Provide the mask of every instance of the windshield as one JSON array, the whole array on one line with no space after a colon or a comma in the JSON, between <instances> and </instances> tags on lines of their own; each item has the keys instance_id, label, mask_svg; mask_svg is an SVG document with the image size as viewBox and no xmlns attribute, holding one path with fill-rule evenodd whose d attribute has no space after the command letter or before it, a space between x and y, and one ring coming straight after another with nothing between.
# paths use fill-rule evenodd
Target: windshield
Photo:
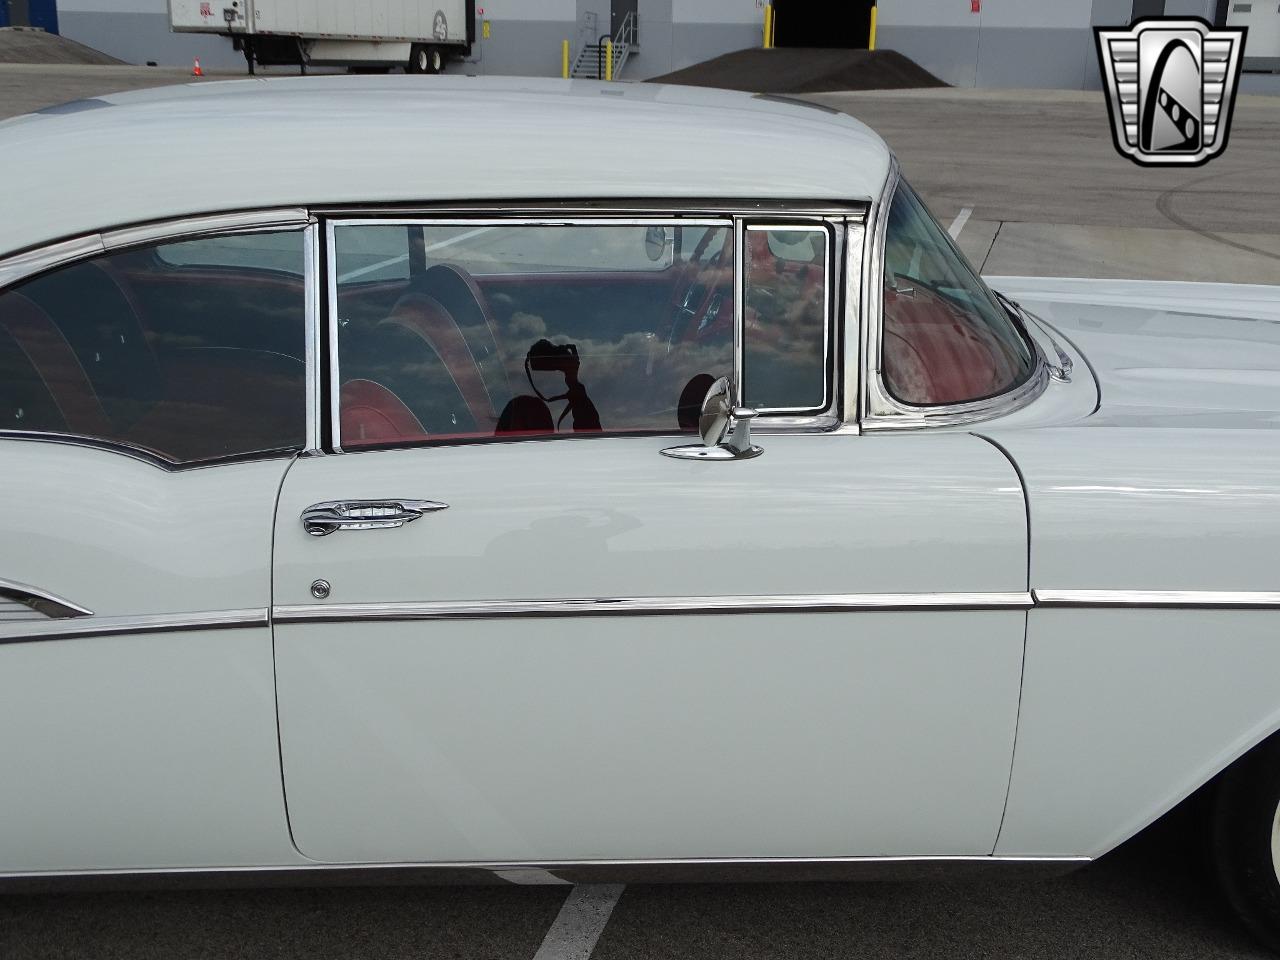
<instances>
[{"instance_id":1,"label":"windshield","mask_svg":"<svg viewBox=\"0 0 1280 960\"><path fill-rule=\"evenodd\" d=\"M899 184L889 211L886 240L881 368L886 389L898 401L919 407L974 402L1004 393L1027 381L1035 369L1033 349L1015 320L1003 308L905 180Z\"/></svg>"}]
</instances>

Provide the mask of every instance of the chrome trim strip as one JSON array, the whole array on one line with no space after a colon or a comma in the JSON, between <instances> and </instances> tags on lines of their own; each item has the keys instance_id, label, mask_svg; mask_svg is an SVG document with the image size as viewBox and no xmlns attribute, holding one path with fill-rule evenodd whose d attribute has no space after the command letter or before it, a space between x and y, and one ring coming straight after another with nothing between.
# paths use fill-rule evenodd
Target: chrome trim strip
<instances>
[{"instance_id":1,"label":"chrome trim strip","mask_svg":"<svg viewBox=\"0 0 1280 960\"><path fill-rule=\"evenodd\" d=\"M319 285L324 274L320 259L319 225L313 220L304 230L305 362L306 393L305 410L306 423L304 451L308 454L319 453L321 444L320 416L321 396L321 375L318 367L319 359L320 326L322 316Z\"/></svg>"},{"instance_id":2,"label":"chrome trim strip","mask_svg":"<svg viewBox=\"0 0 1280 960\"><path fill-rule=\"evenodd\" d=\"M647 879L652 882L709 881L732 877L744 881L815 879L935 878L955 873L998 870L1055 875L1091 864L1090 857L964 856L868 857L711 858L559 861L485 861L361 863L329 863L309 862L255 866L158 867L131 869L90 869L0 873L0 884L8 888L75 883L147 882L148 878L165 879L166 886L183 881L216 885L257 878L270 883L307 882L309 878L332 882L334 877L348 876L356 883L374 880L411 882L519 883L505 874L535 871L571 882Z\"/></svg>"},{"instance_id":3,"label":"chrome trim strip","mask_svg":"<svg viewBox=\"0 0 1280 960\"><path fill-rule=\"evenodd\" d=\"M1006 593L947 593L675 597L644 597L588 599L496 600L277 605L272 609L272 620L278 623L530 618L738 614L785 612L823 613L832 612L940 610L1025 610L1033 606L1032 596L1027 593L1012 592Z\"/></svg>"},{"instance_id":4,"label":"chrome trim strip","mask_svg":"<svg viewBox=\"0 0 1280 960\"><path fill-rule=\"evenodd\" d=\"M1126 607L1141 608L1267 609L1280 607L1280 592L1161 590L1069 590L1035 589L1033 595L1037 607L1094 608Z\"/></svg>"},{"instance_id":5,"label":"chrome trim strip","mask_svg":"<svg viewBox=\"0 0 1280 960\"><path fill-rule=\"evenodd\" d=\"M864 281L863 273L867 232L865 222L849 220L845 222L844 295L844 310L839 319L837 343L842 345L842 384L843 390L841 414L844 425L859 433L862 342L860 332L862 327L861 318L867 315L863 301Z\"/></svg>"},{"instance_id":6,"label":"chrome trim strip","mask_svg":"<svg viewBox=\"0 0 1280 960\"><path fill-rule=\"evenodd\" d=\"M275 208L271 209L225 214L181 217L135 225L126 226L43 245L35 249L0 258L0 289L28 277L67 263L96 256L124 247L161 240L186 238L209 233L251 232L274 228L303 227L309 222L309 213L303 208Z\"/></svg>"},{"instance_id":7,"label":"chrome trim strip","mask_svg":"<svg viewBox=\"0 0 1280 960\"><path fill-rule=\"evenodd\" d=\"M621 217L612 215L582 216L579 211L557 214L551 213L541 216L480 216L467 218L446 215L414 214L397 215L383 210L382 216L363 218L332 217L326 222L339 226L435 226L484 227L526 226L551 227L576 226L609 227L644 226L685 226L730 227L733 221L727 216L657 214L637 217Z\"/></svg>"},{"instance_id":8,"label":"chrome trim strip","mask_svg":"<svg viewBox=\"0 0 1280 960\"><path fill-rule=\"evenodd\" d=\"M0 596L10 598L34 611L52 619L65 619L92 616L93 611L72 602L54 593L15 581L0 579Z\"/></svg>"},{"instance_id":9,"label":"chrome trim strip","mask_svg":"<svg viewBox=\"0 0 1280 960\"><path fill-rule=\"evenodd\" d=\"M308 224L310 217L308 211L302 208L275 208L235 213L195 216L152 222L104 231L100 236L106 251L162 240L172 240L212 233L224 234L242 232L252 232L289 227L303 228Z\"/></svg>"},{"instance_id":10,"label":"chrome trim strip","mask_svg":"<svg viewBox=\"0 0 1280 960\"><path fill-rule=\"evenodd\" d=\"M88 258L106 252L101 236L94 234L71 239L0 259L0 289L34 275L72 261Z\"/></svg>"},{"instance_id":11,"label":"chrome trim strip","mask_svg":"<svg viewBox=\"0 0 1280 960\"><path fill-rule=\"evenodd\" d=\"M370 222L377 218L395 217L397 222L405 218L460 218L466 222L485 217L526 217L540 222L552 218L625 217L640 218L647 222L657 218L674 216L687 224L689 216L788 216L850 218L865 219L869 205L867 200L844 203L825 201L697 198L692 196L667 198L531 201L461 203L454 201L418 206L325 204L313 206L313 212L351 222Z\"/></svg>"},{"instance_id":12,"label":"chrome trim strip","mask_svg":"<svg viewBox=\"0 0 1280 960\"><path fill-rule=\"evenodd\" d=\"M326 237L326 286L328 319L327 338L328 360L328 372L330 447L334 452L341 453L340 386L338 324L336 227L342 222L328 219L325 223Z\"/></svg>"},{"instance_id":13,"label":"chrome trim strip","mask_svg":"<svg viewBox=\"0 0 1280 960\"><path fill-rule=\"evenodd\" d=\"M732 405L738 408L745 405L744 379L745 359L745 317L746 295L745 261L746 227L744 219L736 218L733 225L734 259L733 274L734 304Z\"/></svg>"},{"instance_id":14,"label":"chrome trim strip","mask_svg":"<svg viewBox=\"0 0 1280 960\"><path fill-rule=\"evenodd\" d=\"M266 627L270 625L269 612L265 607L251 609L207 611L184 614L163 614L128 616L90 616L69 621L65 620L36 622L23 621L10 625L0 625L0 644L19 643L123 635Z\"/></svg>"}]
</instances>

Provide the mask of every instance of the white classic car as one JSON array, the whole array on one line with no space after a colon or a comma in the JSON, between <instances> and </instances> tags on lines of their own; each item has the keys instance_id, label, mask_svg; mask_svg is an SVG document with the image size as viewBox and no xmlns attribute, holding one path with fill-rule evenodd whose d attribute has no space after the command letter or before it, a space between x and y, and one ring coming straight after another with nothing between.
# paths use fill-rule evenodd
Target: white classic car
<instances>
[{"instance_id":1,"label":"white classic car","mask_svg":"<svg viewBox=\"0 0 1280 960\"><path fill-rule=\"evenodd\" d=\"M775 98L657 86L474 79L317 78L213 84L84 100L0 123L0 168L25 190L5 199L0 238L0 878L14 885L143 874L430 877L545 881L927 875L982 868L1065 869L1102 855L1202 788L1219 877L1236 908L1267 943L1280 945L1280 442L1280 306L1263 288L1012 279L989 290L903 179L887 146L854 118Z\"/></svg>"}]
</instances>

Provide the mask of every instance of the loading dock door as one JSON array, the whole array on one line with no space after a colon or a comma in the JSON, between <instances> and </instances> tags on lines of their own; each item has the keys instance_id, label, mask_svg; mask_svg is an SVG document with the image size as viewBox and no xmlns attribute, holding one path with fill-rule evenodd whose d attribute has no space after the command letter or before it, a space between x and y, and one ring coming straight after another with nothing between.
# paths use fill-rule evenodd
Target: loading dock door
<instances>
[{"instance_id":1,"label":"loading dock door","mask_svg":"<svg viewBox=\"0 0 1280 960\"><path fill-rule=\"evenodd\" d=\"M617 37L625 19L628 14L634 14L638 18L638 0L611 0L611 20L610 33L612 37ZM638 41L638 28L635 34Z\"/></svg>"},{"instance_id":2,"label":"loading dock door","mask_svg":"<svg viewBox=\"0 0 1280 960\"><path fill-rule=\"evenodd\" d=\"M842 48L866 49L869 41L870 13L874 0L847 0L840 4L815 3L811 0L773 0L775 19L775 44L779 47Z\"/></svg>"}]
</instances>

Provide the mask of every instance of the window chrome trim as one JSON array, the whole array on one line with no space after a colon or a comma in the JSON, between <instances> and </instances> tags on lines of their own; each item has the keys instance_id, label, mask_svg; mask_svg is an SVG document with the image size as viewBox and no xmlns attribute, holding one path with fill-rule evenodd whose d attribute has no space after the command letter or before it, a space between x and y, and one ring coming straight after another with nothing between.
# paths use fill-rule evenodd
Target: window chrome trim
<instances>
[{"instance_id":1,"label":"window chrome trim","mask_svg":"<svg viewBox=\"0 0 1280 960\"><path fill-rule=\"evenodd\" d=\"M1005 593L930 593L813 595L648 597L526 600L495 600L383 603L277 605L272 610L272 620L279 623L533 618L742 614L798 612L802 613L934 610L1027 610L1034 604L1030 593L1009 592Z\"/></svg>"},{"instance_id":2,"label":"window chrome trim","mask_svg":"<svg viewBox=\"0 0 1280 960\"><path fill-rule=\"evenodd\" d=\"M436 204L372 205L348 204L326 204L314 206L311 211L323 217L357 222L390 217L398 222L403 219L454 217L470 220L479 217L524 217L539 221L569 217L631 217L648 221L656 217L674 217L687 224L690 218L705 216L721 217L788 216L865 220L869 206L868 201L834 202L830 201L673 197L669 198L593 199L572 199L552 201L471 202L443 201Z\"/></svg>"},{"instance_id":3,"label":"window chrome trim","mask_svg":"<svg viewBox=\"0 0 1280 960\"><path fill-rule=\"evenodd\" d=\"M833 338L830 324L848 324L848 317L833 317L832 283L836 282L839 256L850 230L861 230L866 218L866 206L810 208L785 202L704 207L683 199L678 206L659 200L651 210L600 208L598 212L583 201L567 201L564 208L488 206L398 209L385 207L368 208L361 217L348 208L315 208L325 230L326 250L322 263L328 312L328 403L329 449L341 454L340 363L338 344L338 277L336 228L352 226L441 226L474 227L531 226L699 226L728 228L734 230L735 258L735 316L734 371L738 392L742 382L742 338L745 316L745 229L757 222L763 227L825 230L827 234L825 305L828 321L825 344L829 371L839 369L840 358L834 355L842 336L850 335L841 328ZM815 415L762 417L753 424L753 430L765 433L824 433L855 425L841 420L844 398L840 396L841 380L826 371L826 409ZM560 434L542 438L509 439L477 437L473 442L523 442L528 439L564 439ZM410 445L394 443L370 449L408 449ZM411 444L413 449L436 446L429 441ZM602 437L627 436L603 431ZM509 209L513 215L499 215ZM848 259L850 270L856 261Z\"/></svg>"},{"instance_id":4,"label":"window chrome trim","mask_svg":"<svg viewBox=\"0 0 1280 960\"><path fill-rule=\"evenodd\" d=\"M310 216L305 208L276 208L224 214L202 215L151 222L105 231L100 234L106 252L137 245L190 238L211 234L223 235L247 232L263 232L272 230L303 229L310 223Z\"/></svg>"},{"instance_id":5,"label":"window chrome trim","mask_svg":"<svg viewBox=\"0 0 1280 960\"><path fill-rule=\"evenodd\" d=\"M29 608L34 612L51 619L67 619L93 616L93 611L51 592L19 582L0 578L0 598L9 599Z\"/></svg>"},{"instance_id":6,"label":"window chrome trim","mask_svg":"<svg viewBox=\"0 0 1280 960\"><path fill-rule=\"evenodd\" d=\"M193 237L211 233L221 234L305 227L311 218L305 209L289 207L224 214L180 217L115 228L42 245L36 248L0 258L0 290L27 278L54 268L123 248L140 244Z\"/></svg>"},{"instance_id":7,"label":"window chrome trim","mask_svg":"<svg viewBox=\"0 0 1280 960\"><path fill-rule=\"evenodd\" d=\"M324 224L325 232L325 254L324 273L326 285L327 309L328 320L326 333L328 362L327 367L329 406L326 415L328 420L330 440L330 449L337 453L343 453L341 432L340 373L338 326L338 282L336 236L336 227L345 225L348 221L326 220Z\"/></svg>"},{"instance_id":8,"label":"window chrome trim","mask_svg":"<svg viewBox=\"0 0 1280 960\"><path fill-rule=\"evenodd\" d=\"M305 391L305 433L304 452L309 455L319 454L321 447L320 427L321 389L322 379L319 368L320 325L322 316L319 287L324 268L320 261L319 224L313 219L304 230L303 239L304 253Z\"/></svg>"},{"instance_id":9,"label":"window chrome trim","mask_svg":"<svg viewBox=\"0 0 1280 960\"><path fill-rule=\"evenodd\" d=\"M864 302L865 279L863 270L866 259L867 227L864 220L846 220L844 234L844 288L843 309L838 320L838 347L843 365L840 385L842 389L840 417L845 428L860 433L863 342L861 332L863 327L862 318L868 316Z\"/></svg>"},{"instance_id":10,"label":"window chrome trim","mask_svg":"<svg viewBox=\"0 0 1280 960\"><path fill-rule=\"evenodd\" d=\"M0 624L0 645L7 644L127 635L267 627L271 624L267 608L223 610L176 614L161 614L126 616L88 616L71 620L43 621L22 621L12 624Z\"/></svg>"},{"instance_id":11,"label":"window chrome trim","mask_svg":"<svg viewBox=\"0 0 1280 960\"><path fill-rule=\"evenodd\" d=\"M733 288L734 292L733 367L732 402L735 407L744 406L745 334L746 277L745 270L746 221L740 217L733 220L734 264Z\"/></svg>"},{"instance_id":12,"label":"window chrome trim","mask_svg":"<svg viewBox=\"0 0 1280 960\"><path fill-rule=\"evenodd\" d=\"M310 265L307 237L312 220L304 208L272 208L247 212L174 218L119 228L52 244L0 260L0 295L8 287L46 271L134 246L207 236L300 229L304 231L304 261L303 265L304 313L309 311L312 283L307 271ZM255 460L296 453L298 449L260 451L189 461L173 461L152 451L117 440L74 434L62 434L49 431L23 431L0 428L0 439L36 439L116 452L168 470L182 470L245 460ZM308 380L308 409L303 442L309 447L313 424L317 422L309 408L312 386ZM312 365L307 362L308 378Z\"/></svg>"},{"instance_id":13,"label":"window chrome trim","mask_svg":"<svg viewBox=\"0 0 1280 960\"><path fill-rule=\"evenodd\" d=\"M915 406L903 403L892 396L883 381L882 360L884 305L883 295L889 211L902 178L898 159L893 157L885 188L873 211L873 239L865 273L865 315L862 368L865 385L861 425L866 431L916 429L965 425L989 420L1022 408L1040 396L1050 384L1050 369L1039 343L1023 329L1024 337L1033 349L1035 366L1030 377L1016 387L996 396L971 402L934 406Z\"/></svg>"},{"instance_id":14,"label":"window chrome trim","mask_svg":"<svg viewBox=\"0 0 1280 960\"><path fill-rule=\"evenodd\" d=\"M742 352L737 371L740 383L744 383L745 355L745 311L747 290L746 261L746 236L752 232L783 231L821 233L824 239L823 284L823 368L822 401L818 406L798 407L777 407L753 406L762 417L810 417L821 416L837 408L836 383L834 371L839 364L833 346L832 326L840 320L833 315L832 286L835 281L835 236L839 225L826 220L819 222L804 220L787 222L776 219L760 219L746 218L738 221L744 225L741 245L735 268L739 273L741 290L736 294L740 309L736 309L735 326L735 339L742 341ZM745 397L739 396L738 405L745 405Z\"/></svg>"},{"instance_id":15,"label":"window chrome trim","mask_svg":"<svg viewBox=\"0 0 1280 960\"><path fill-rule=\"evenodd\" d=\"M1114 607L1192 609L1263 609L1280 608L1280 592L1170 590L1070 590L1036 589L1033 594L1037 607L1082 608L1109 608Z\"/></svg>"},{"instance_id":16,"label":"window chrome trim","mask_svg":"<svg viewBox=\"0 0 1280 960\"><path fill-rule=\"evenodd\" d=\"M93 234L70 239L0 259L0 290L30 277L65 264L99 255L106 251L100 234Z\"/></svg>"}]
</instances>

